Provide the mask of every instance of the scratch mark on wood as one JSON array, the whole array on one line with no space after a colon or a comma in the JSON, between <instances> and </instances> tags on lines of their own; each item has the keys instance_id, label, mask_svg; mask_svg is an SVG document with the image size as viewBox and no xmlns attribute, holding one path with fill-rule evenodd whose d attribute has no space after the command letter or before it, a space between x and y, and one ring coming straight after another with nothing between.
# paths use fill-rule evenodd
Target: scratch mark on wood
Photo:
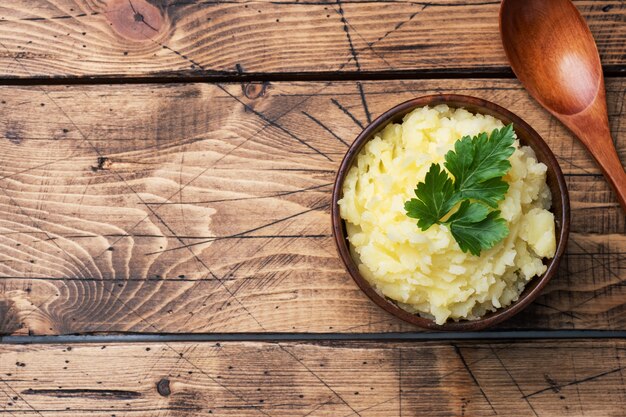
<instances>
[{"instance_id":1,"label":"scratch mark on wood","mask_svg":"<svg viewBox=\"0 0 626 417\"><path fill-rule=\"evenodd\" d=\"M390 35L400 29L401 27L410 22L419 14L426 9L430 5L427 3L422 6L422 8L410 15L408 19L400 22L392 29L388 31L380 37L374 41L370 43L368 43L371 48L376 44L382 41Z\"/></svg>"},{"instance_id":2,"label":"scratch mark on wood","mask_svg":"<svg viewBox=\"0 0 626 417\"><path fill-rule=\"evenodd\" d=\"M609 291L614 287L623 285L622 277L621 277L610 268L606 265L596 256L592 256L592 254L585 249L580 243L573 239L573 244L576 244L582 252L590 256L592 267L599 266L610 275L617 279L617 282L604 287L601 291L594 290L594 294L590 297L572 307L574 309L579 307L596 298L600 295L604 294Z\"/></svg>"},{"instance_id":3,"label":"scratch mark on wood","mask_svg":"<svg viewBox=\"0 0 626 417\"><path fill-rule=\"evenodd\" d=\"M338 107L342 112L352 119L352 120L356 125L362 129L364 129L364 127L362 123L348 110L335 99L333 98L332 97L331 101L334 105Z\"/></svg>"},{"instance_id":4,"label":"scratch mark on wood","mask_svg":"<svg viewBox=\"0 0 626 417\"><path fill-rule=\"evenodd\" d=\"M41 417L45 417L44 416L39 410L34 407L21 395L13 389L11 385L6 382L1 378L0 377L0 382L4 383L7 388L16 396L22 401L32 410L38 415Z\"/></svg>"},{"instance_id":5,"label":"scratch mark on wood","mask_svg":"<svg viewBox=\"0 0 626 417\"><path fill-rule=\"evenodd\" d=\"M545 380L553 391L556 393L560 392L560 388L558 384L548 373L544 373L544 378Z\"/></svg>"},{"instance_id":6,"label":"scratch mark on wood","mask_svg":"<svg viewBox=\"0 0 626 417\"><path fill-rule=\"evenodd\" d=\"M274 120L271 119L264 114L256 110L231 93L225 88L217 83L217 87L221 89L225 93L232 98L241 104L246 109L256 115L264 121L270 125L277 128L285 133L289 136L307 147L328 160L332 162L333 160L327 155L325 153L314 147L304 140L300 138L285 128L280 124Z\"/></svg>"},{"instance_id":7,"label":"scratch mark on wood","mask_svg":"<svg viewBox=\"0 0 626 417\"><path fill-rule=\"evenodd\" d=\"M343 28L346 34L347 39L349 44L350 51L353 59L354 59L357 68L357 72L361 70L360 62L359 61L358 54L353 44L348 24L342 5L341 0L336 0L339 8L340 17L343 24Z\"/></svg>"},{"instance_id":8,"label":"scratch mark on wood","mask_svg":"<svg viewBox=\"0 0 626 417\"><path fill-rule=\"evenodd\" d=\"M357 82L357 84L361 100L368 124L371 124L372 121L370 112L367 103L363 88L361 82Z\"/></svg>"},{"instance_id":9,"label":"scratch mark on wood","mask_svg":"<svg viewBox=\"0 0 626 417\"><path fill-rule=\"evenodd\" d=\"M308 113L304 111L300 112L303 114L315 123L321 127L346 146L349 147L349 144L346 142L336 134L329 128L320 121Z\"/></svg>"},{"instance_id":10,"label":"scratch mark on wood","mask_svg":"<svg viewBox=\"0 0 626 417\"><path fill-rule=\"evenodd\" d=\"M358 49L355 48L356 56L357 56L363 51L367 49L379 58L390 70L394 70L394 66L388 62L384 56L373 48L373 47L357 30L346 18L345 23L349 29L353 32L364 42L365 46L364 48ZM355 60L355 54L351 54L348 60L339 66L338 70L341 70L353 60ZM340 16L342 16L341 11L333 8ZM343 0L343 3L350 3L350 1Z\"/></svg>"},{"instance_id":11,"label":"scratch mark on wood","mask_svg":"<svg viewBox=\"0 0 626 417\"><path fill-rule=\"evenodd\" d=\"M455 344L452 344L453 347L457 355L460 359L465 369L480 392L483 397L487 402L495 415L499 415L498 414L491 402L484 391L482 387L475 376L473 372L467 363L459 347Z\"/></svg>"},{"instance_id":12,"label":"scratch mark on wood","mask_svg":"<svg viewBox=\"0 0 626 417\"><path fill-rule=\"evenodd\" d=\"M624 368L620 367L615 369L604 372L591 376L578 380L573 381L565 384L561 384L556 386L550 385L549 387L536 391L521 398L529 398L547 391L551 391L555 389L559 390L565 387L576 385L584 383L595 380L604 376L619 372Z\"/></svg>"},{"instance_id":13,"label":"scratch mark on wood","mask_svg":"<svg viewBox=\"0 0 626 417\"><path fill-rule=\"evenodd\" d=\"M554 306L552 306L542 303L538 302L534 302L534 304L538 306L556 311L566 316L573 318L573 319L582 320L582 317L581 317L570 311L567 311Z\"/></svg>"},{"instance_id":14,"label":"scratch mark on wood","mask_svg":"<svg viewBox=\"0 0 626 417\"><path fill-rule=\"evenodd\" d=\"M294 354L283 346L279 344L279 348L290 356L302 366L306 370L329 390L345 405L352 410L353 413L360 417L362 417L360 413L355 409L338 393L327 383L318 375L314 372L308 367Z\"/></svg>"},{"instance_id":15,"label":"scratch mark on wood","mask_svg":"<svg viewBox=\"0 0 626 417\"><path fill-rule=\"evenodd\" d=\"M310 411L303 415L302 417L307 417L309 416L321 408L327 405L332 403L333 399L333 396L326 401L319 404Z\"/></svg>"},{"instance_id":16,"label":"scratch mark on wood","mask_svg":"<svg viewBox=\"0 0 626 417\"><path fill-rule=\"evenodd\" d=\"M531 403L528 398L524 397L524 393L521 387L507 368L495 349L490 345L490 349L495 357L498 361L520 393L525 401L532 411L535 416L540 417Z\"/></svg>"}]
</instances>

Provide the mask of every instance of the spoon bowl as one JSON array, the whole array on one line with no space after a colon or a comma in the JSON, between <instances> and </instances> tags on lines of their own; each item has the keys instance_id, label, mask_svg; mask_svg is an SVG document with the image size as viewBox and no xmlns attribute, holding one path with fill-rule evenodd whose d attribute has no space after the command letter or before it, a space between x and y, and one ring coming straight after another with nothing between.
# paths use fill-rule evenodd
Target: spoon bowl
<instances>
[{"instance_id":1,"label":"spoon bowl","mask_svg":"<svg viewBox=\"0 0 626 417\"><path fill-rule=\"evenodd\" d=\"M601 63L594 39L584 19L570 0L503 0L500 11L500 30L505 52L515 74L532 96L574 133L597 161L605 176L615 191L622 207L626 210L626 174L614 146L609 129L604 81Z\"/></svg>"}]
</instances>

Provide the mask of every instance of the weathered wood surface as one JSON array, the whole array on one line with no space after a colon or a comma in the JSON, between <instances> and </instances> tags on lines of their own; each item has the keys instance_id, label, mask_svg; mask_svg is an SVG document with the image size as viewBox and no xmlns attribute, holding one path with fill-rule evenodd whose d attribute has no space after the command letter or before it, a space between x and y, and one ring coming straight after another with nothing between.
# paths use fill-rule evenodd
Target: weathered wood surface
<instances>
[{"instance_id":1,"label":"weathered wood surface","mask_svg":"<svg viewBox=\"0 0 626 417\"><path fill-rule=\"evenodd\" d=\"M515 80L440 80L418 81L303 83L1 87L0 130L4 141L0 151L0 330L4 333L56 334L90 332L374 332L415 330L376 308L358 289L341 267L331 238L328 207L334 172L348 145L367 121L397 103L414 96L441 91L470 94L490 99L521 115L542 134L556 153L568 178L573 210L571 242L559 274L532 307L504 327L558 329L626 329L626 221L611 192L590 158L562 127L534 104ZM625 81L612 79L607 82L612 128L622 160L626 161Z\"/></svg>"},{"instance_id":2,"label":"weathered wood surface","mask_svg":"<svg viewBox=\"0 0 626 417\"><path fill-rule=\"evenodd\" d=\"M500 1L469 0L460 2L447 0L417 1L358 1L352 0L280 1L76 0L4 0L0 6L0 77L119 76L197 76L247 73L331 73L393 71L451 71L498 72L509 71L498 34L498 12ZM623 0L576 1L576 5L587 20L597 41L604 65L614 71L624 70L626 4Z\"/></svg>"},{"instance_id":3,"label":"weathered wood surface","mask_svg":"<svg viewBox=\"0 0 626 417\"><path fill-rule=\"evenodd\" d=\"M181 416L357 416L369 417L448 416L621 416L626 408L626 341L596 340L592 341L539 341L533 342L384 344L327 342L322 344L282 343L174 343L60 346L56 345L0 346L0 413L12 416Z\"/></svg>"}]
</instances>

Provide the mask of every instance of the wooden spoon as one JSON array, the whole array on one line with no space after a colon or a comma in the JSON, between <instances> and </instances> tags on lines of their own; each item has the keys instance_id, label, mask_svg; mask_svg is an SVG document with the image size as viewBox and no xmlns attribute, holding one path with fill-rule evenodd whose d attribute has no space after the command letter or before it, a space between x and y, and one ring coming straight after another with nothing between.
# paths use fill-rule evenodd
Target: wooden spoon
<instances>
[{"instance_id":1,"label":"wooden spoon","mask_svg":"<svg viewBox=\"0 0 626 417\"><path fill-rule=\"evenodd\" d=\"M574 133L597 161L605 176L614 189L622 207L626 212L626 174L617 154L609 129L604 81L600 59L594 39L584 19L570 0L503 0L500 11L500 31L505 51L515 74L532 96Z\"/></svg>"}]
</instances>

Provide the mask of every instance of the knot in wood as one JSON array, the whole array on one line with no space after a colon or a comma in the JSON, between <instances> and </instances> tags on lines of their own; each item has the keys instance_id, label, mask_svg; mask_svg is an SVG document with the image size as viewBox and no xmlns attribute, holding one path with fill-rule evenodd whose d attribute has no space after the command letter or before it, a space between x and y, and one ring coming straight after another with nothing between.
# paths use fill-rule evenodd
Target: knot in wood
<instances>
[{"instance_id":1,"label":"knot in wood","mask_svg":"<svg viewBox=\"0 0 626 417\"><path fill-rule=\"evenodd\" d=\"M91 167L92 171L95 172L105 170L107 170L111 168L113 163L112 162L109 158L100 156L102 157L97 157L97 165Z\"/></svg>"},{"instance_id":2,"label":"knot in wood","mask_svg":"<svg viewBox=\"0 0 626 417\"><path fill-rule=\"evenodd\" d=\"M267 87L269 83L265 82L260 83L258 82L252 82L243 84L242 89L245 96L250 99L256 99L264 96L266 92Z\"/></svg>"},{"instance_id":3,"label":"knot in wood","mask_svg":"<svg viewBox=\"0 0 626 417\"><path fill-rule=\"evenodd\" d=\"M165 397L171 395L170 382L168 379L164 378L159 381L158 381L156 385L157 391L160 395Z\"/></svg>"},{"instance_id":4,"label":"knot in wood","mask_svg":"<svg viewBox=\"0 0 626 417\"><path fill-rule=\"evenodd\" d=\"M161 10L157 7L151 4L146 0L113 0L108 3L106 17L109 21L112 28L121 36L130 40L141 41L152 40L165 30L166 24L166 20Z\"/></svg>"}]
</instances>

